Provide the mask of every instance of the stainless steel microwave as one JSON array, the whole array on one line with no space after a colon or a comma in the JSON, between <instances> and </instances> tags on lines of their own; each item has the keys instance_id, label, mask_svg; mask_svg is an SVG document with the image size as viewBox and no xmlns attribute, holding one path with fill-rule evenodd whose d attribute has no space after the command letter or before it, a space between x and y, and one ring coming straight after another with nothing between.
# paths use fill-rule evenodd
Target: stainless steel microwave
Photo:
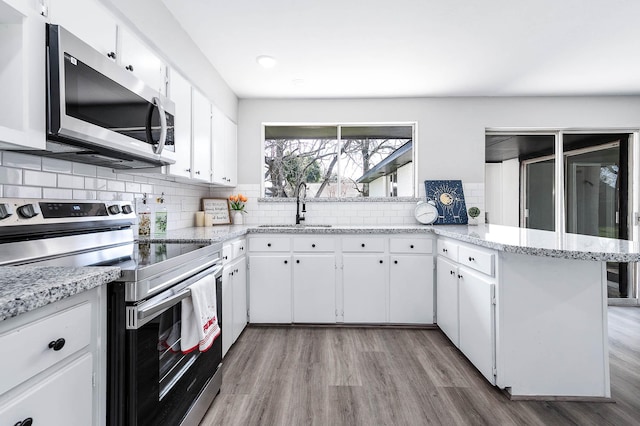
<instances>
[{"instance_id":1,"label":"stainless steel microwave","mask_svg":"<svg viewBox=\"0 0 640 426\"><path fill-rule=\"evenodd\" d=\"M131 72L118 65L60 26L48 24L47 34L47 149L41 155L100 165L117 169L129 169L162 166L175 163L174 122L175 107L173 102L145 84Z\"/></svg>"}]
</instances>

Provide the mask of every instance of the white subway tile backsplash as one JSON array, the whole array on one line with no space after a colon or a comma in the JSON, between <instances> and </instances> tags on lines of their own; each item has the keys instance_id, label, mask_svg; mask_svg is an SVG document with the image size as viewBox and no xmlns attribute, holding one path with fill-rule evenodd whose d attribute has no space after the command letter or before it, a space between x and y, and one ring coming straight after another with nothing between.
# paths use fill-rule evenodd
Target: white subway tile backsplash
<instances>
[{"instance_id":1,"label":"white subway tile backsplash","mask_svg":"<svg viewBox=\"0 0 640 426\"><path fill-rule=\"evenodd\" d=\"M69 200L73 199L73 191L70 189L48 188L43 188L42 190L43 198L54 199L58 199Z\"/></svg>"},{"instance_id":2,"label":"white subway tile backsplash","mask_svg":"<svg viewBox=\"0 0 640 426\"><path fill-rule=\"evenodd\" d=\"M85 178L81 176L70 175L60 174L58 177L58 188L82 189L85 187Z\"/></svg>"},{"instance_id":3,"label":"white subway tile backsplash","mask_svg":"<svg viewBox=\"0 0 640 426\"><path fill-rule=\"evenodd\" d=\"M86 177L85 179L84 177L84 187L85 189L96 190L106 190L107 188L107 183L106 179L103 179Z\"/></svg>"},{"instance_id":4,"label":"white subway tile backsplash","mask_svg":"<svg viewBox=\"0 0 640 426\"><path fill-rule=\"evenodd\" d=\"M72 162L68 161L51 158L44 157L42 160L42 170L45 171L60 173L65 173L69 174L72 173Z\"/></svg>"},{"instance_id":5,"label":"white subway tile backsplash","mask_svg":"<svg viewBox=\"0 0 640 426\"><path fill-rule=\"evenodd\" d=\"M16 167L24 169L41 170L42 158L40 157L9 151L5 151L3 154L3 165L6 166Z\"/></svg>"},{"instance_id":6,"label":"white subway tile backsplash","mask_svg":"<svg viewBox=\"0 0 640 426\"><path fill-rule=\"evenodd\" d=\"M57 187L57 175L54 173L43 172L32 170L24 170L23 175L23 183L30 186L53 187Z\"/></svg>"},{"instance_id":7,"label":"white subway tile backsplash","mask_svg":"<svg viewBox=\"0 0 640 426\"><path fill-rule=\"evenodd\" d=\"M132 192L137 193L141 192L140 190L140 186L142 186L138 183L130 182L126 182L125 185L125 191L128 192Z\"/></svg>"},{"instance_id":8,"label":"white subway tile backsplash","mask_svg":"<svg viewBox=\"0 0 640 426\"><path fill-rule=\"evenodd\" d=\"M95 200L97 199L97 195L96 191L86 190L73 190L73 199L78 200Z\"/></svg>"},{"instance_id":9,"label":"white subway tile backsplash","mask_svg":"<svg viewBox=\"0 0 640 426\"><path fill-rule=\"evenodd\" d=\"M94 165L85 164L81 163L73 163L73 174L77 175L93 177L96 177L97 173L97 167Z\"/></svg>"},{"instance_id":10,"label":"white subway tile backsplash","mask_svg":"<svg viewBox=\"0 0 640 426\"><path fill-rule=\"evenodd\" d=\"M22 170L17 168L12 168L8 167L0 166L0 183L5 184L22 185Z\"/></svg>"},{"instance_id":11,"label":"white subway tile backsplash","mask_svg":"<svg viewBox=\"0 0 640 426\"><path fill-rule=\"evenodd\" d=\"M42 188L38 187L20 186L4 185L3 197L12 198L42 198Z\"/></svg>"},{"instance_id":12,"label":"white subway tile backsplash","mask_svg":"<svg viewBox=\"0 0 640 426\"><path fill-rule=\"evenodd\" d=\"M123 192L127 189L126 188L125 182L108 180L107 183L107 191Z\"/></svg>"}]
</instances>

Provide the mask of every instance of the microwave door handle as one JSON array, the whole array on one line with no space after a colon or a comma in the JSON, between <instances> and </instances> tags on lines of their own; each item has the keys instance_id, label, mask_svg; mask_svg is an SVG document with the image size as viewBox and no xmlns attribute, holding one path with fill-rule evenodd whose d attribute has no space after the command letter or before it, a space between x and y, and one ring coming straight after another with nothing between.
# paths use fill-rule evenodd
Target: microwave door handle
<instances>
[{"instance_id":1,"label":"microwave door handle","mask_svg":"<svg viewBox=\"0 0 640 426\"><path fill-rule=\"evenodd\" d=\"M152 123L153 106L150 105L147 115L146 129L147 137L148 141L153 145L153 150L155 154L161 154L164 148L166 140L167 134L167 127L166 114L163 106L161 100L157 97L152 97L152 104L158 108L160 121L161 130L160 137L157 143L154 142L151 129Z\"/></svg>"}]
</instances>

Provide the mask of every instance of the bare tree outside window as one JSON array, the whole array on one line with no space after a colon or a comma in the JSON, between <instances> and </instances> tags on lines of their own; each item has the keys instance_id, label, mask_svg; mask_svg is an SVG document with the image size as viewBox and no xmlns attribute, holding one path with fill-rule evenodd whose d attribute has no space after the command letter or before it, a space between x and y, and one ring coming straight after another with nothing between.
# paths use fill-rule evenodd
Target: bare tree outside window
<instances>
[{"instance_id":1,"label":"bare tree outside window","mask_svg":"<svg viewBox=\"0 0 640 426\"><path fill-rule=\"evenodd\" d=\"M301 181L308 185L308 197L355 197L413 195L413 156L411 143L413 139L413 126L372 126L265 126L264 150L265 154L264 173L265 197L296 197L295 191ZM398 181L397 175L406 177Z\"/></svg>"}]
</instances>

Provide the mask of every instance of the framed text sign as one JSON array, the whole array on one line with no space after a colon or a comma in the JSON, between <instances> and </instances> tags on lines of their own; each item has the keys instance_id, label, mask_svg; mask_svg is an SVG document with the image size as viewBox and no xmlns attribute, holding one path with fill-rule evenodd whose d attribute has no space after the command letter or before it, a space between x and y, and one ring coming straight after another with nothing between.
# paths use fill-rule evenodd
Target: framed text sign
<instances>
[{"instance_id":1,"label":"framed text sign","mask_svg":"<svg viewBox=\"0 0 640 426\"><path fill-rule=\"evenodd\" d=\"M216 198L211 199L202 199L203 209L205 213L205 216L209 215L212 225L223 224L229 224L231 223L229 207L228 200L225 198L220 199ZM207 220L205 218L205 223Z\"/></svg>"}]
</instances>

